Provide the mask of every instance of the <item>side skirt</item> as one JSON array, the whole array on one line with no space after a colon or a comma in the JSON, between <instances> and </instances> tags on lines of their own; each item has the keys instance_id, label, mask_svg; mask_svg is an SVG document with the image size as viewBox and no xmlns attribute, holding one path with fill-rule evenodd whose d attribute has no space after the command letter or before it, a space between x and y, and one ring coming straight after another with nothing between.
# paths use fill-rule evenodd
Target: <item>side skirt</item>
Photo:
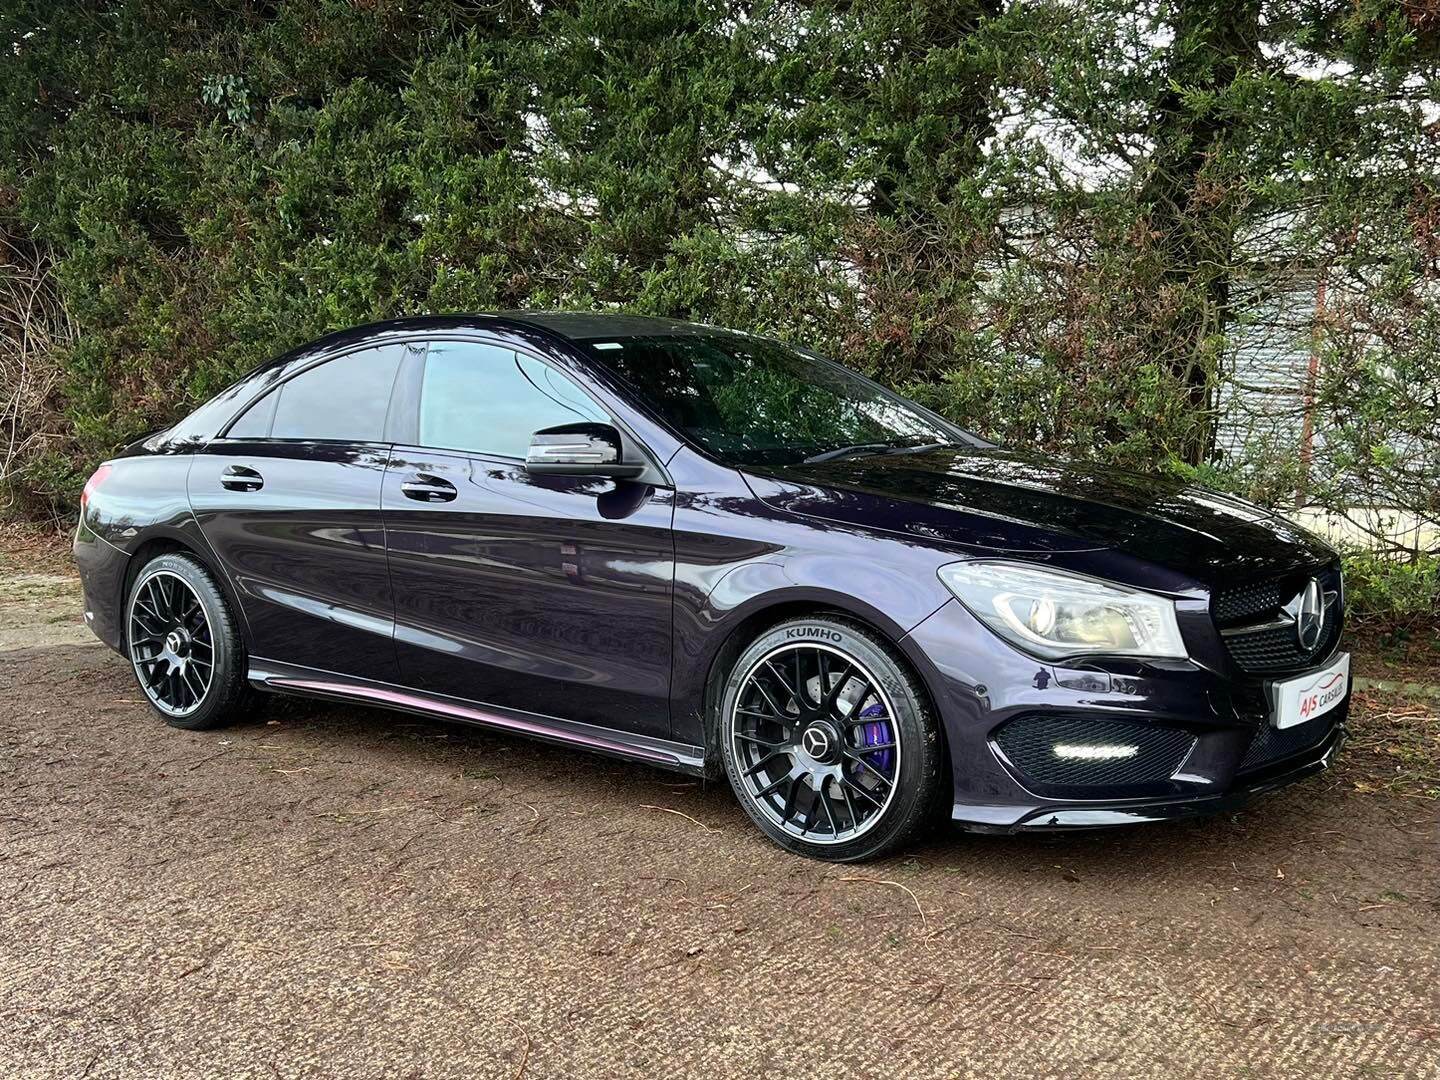
<instances>
[{"instance_id":1,"label":"side skirt","mask_svg":"<svg viewBox=\"0 0 1440 1080\"><path fill-rule=\"evenodd\" d=\"M512 710L336 673L252 657L247 679L256 689L312 697L372 704L424 716L510 732L610 756L636 761L697 776L705 774L703 747L517 710Z\"/></svg>"}]
</instances>

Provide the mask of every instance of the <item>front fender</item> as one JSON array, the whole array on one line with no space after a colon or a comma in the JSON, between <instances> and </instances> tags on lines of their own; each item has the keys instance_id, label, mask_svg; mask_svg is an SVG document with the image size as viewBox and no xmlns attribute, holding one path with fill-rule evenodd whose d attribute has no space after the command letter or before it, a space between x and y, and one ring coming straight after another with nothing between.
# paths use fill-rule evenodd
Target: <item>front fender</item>
<instances>
[{"instance_id":1,"label":"front fender","mask_svg":"<svg viewBox=\"0 0 1440 1080\"><path fill-rule=\"evenodd\" d=\"M706 691L717 664L743 647L763 624L795 611L825 609L847 614L873 627L900 648L907 633L950 599L934 572L920 573L880 561L859 564L852 558L817 553L767 558L737 566L724 574L690 612L677 605L674 677L672 687L674 737L704 745Z\"/></svg>"}]
</instances>

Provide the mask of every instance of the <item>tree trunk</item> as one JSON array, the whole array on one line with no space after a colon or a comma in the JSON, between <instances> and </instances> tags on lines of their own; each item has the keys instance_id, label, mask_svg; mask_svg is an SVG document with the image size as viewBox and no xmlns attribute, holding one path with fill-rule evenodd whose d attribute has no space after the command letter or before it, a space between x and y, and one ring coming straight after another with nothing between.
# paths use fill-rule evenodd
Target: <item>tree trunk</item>
<instances>
[{"instance_id":1,"label":"tree trunk","mask_svg":"<svg viewBox=\"0 0 1440 1080\"><path fill-rule=\"evenodd\" d=\"M1178 305L1171 318L1155 325L1154 354L1183 385L1190 407L1206 417L1178 449L1185 460L1198 465L1212 453L1214 440L1213 401L1218 342L1229 317L1235 224L1244 179L1226 156L1237 121L1226 105L1226 91L1264 62L1258 46L1259 0L1177 0L1171 14L1175 37L1170 47L1169 86L1156 101L1155 147L1139 202L1147 217L1163 268L1162 278Z\"/></svg>"}]
</instances>

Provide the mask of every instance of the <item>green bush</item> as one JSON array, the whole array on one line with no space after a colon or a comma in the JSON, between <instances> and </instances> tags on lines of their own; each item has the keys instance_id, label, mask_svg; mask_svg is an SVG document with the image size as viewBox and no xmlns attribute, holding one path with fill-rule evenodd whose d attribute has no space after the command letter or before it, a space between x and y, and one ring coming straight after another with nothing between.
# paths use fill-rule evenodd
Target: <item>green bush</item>
<instances>
[{"instance_id":1,"label":"green bush","mask_svg":"<svg viewBox=\"0 0 1440 1080\"><path fill-rule=\"evenodd\" d=\"M1345 554L1344 561L1348 616L1361 625L1370 624L1392 632L1440 624L1440 558L1425 556L1409 559L1401 559L1365 551L1352 551Z\"/></svg>"},{"instance_id":2,"label":"green bush","mask_svg":"<svg viewBox=\"0 0 1440 1080\"><path fill-rule=\"evenodd\" d=\"M296 0L220 5L191 0L9 0L0 14L0 350L0 503L9 514L66 515L89 468L119 445L164 425L262 359L339 326L410 313L517 308L616 308L710 321L801 341L905 390L970 427L1008 443L1192 476L1270 504L1366 502L1440 520L1440 143L1430 127L1439 25L1419 6L1397 2L1174 0L762 0L746 5L707 0ZM1243 387L1239 345L1263 330L1318 360L1305 443L1300 442L1294 374L1285 399ZM1314 294L1322 282L1329 293L1315 311L1271 301ZM1242 408L1249 401L1255 429L1225 441Z\"/></svg>"}]
</instances>

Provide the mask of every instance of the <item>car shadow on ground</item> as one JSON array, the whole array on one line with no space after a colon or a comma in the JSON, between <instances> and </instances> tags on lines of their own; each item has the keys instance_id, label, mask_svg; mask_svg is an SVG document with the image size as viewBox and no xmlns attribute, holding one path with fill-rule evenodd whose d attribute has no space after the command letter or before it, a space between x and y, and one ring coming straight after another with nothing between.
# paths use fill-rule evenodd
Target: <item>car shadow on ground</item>
<instances>
[{"instance_id":1,"label":"car shadow on ground","mask_svg":"<svg viewBox=\"0 0 1440 1080\"><path fill-rule=\"evenodd\" d=\"M1363 838L1377 857L1384 846L1369 836L1377 809L1345 791L1332 775L1323 774L1284 790L1258 797L1239 811L1190 819L1092 830L1032 831L1001 835L968 833L941 821L931 826L906 851L869 865L872 870L900 867L911 873L965 874L1008 873L1033 864L1055 867L1063 878L1153 882L1168 875L1193 874L1199 865L1237 872L1242 864L1304 857L1305 848L1327 850L1336 842ZM729 834L742 850L748 845L767 859L776 851L751 824L724 780L708 781L480 728L387 711L298 699L268 701L248 730L286 729L293 738L329 747L338 742L383 755L404 771L454 767L497 778L542 800L571 800L581 805L664 806L705 827Z\"/></svg>"}]
</instances>

